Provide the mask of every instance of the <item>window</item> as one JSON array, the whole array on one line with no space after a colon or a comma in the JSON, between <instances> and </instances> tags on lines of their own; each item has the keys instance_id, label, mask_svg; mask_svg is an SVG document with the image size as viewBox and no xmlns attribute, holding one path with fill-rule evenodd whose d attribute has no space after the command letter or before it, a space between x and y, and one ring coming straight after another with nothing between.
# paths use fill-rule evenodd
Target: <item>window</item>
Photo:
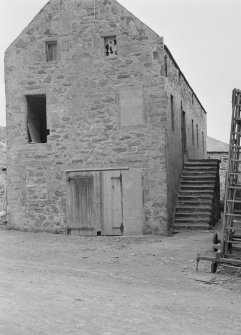
<instances>
[{"instance_id":1,"label":"window","mask_svg":"<svg viewBox=\"0 0 241 335\"><path fill-rule=\"evenodd\" d=\"M204 135L204 133L202 130L202 140L203 152L204 154L205 148Z\"/></svg>"},{"instance_id":2,"label":"window","mask_svg":"<svg viewBox=\"0 0 241 335\"><path fill-rule=\"evenodd\" d=\"M158 55L159 56L157 51L153 51L153 60L158 60L159 59Z\"/></svg>"},{"instance_id":3,"label":"window","mask_svg":"<svg viewBox=\"0 0 241 335\"><path fill-rule=\"evenodd\" d=\"M171 94L170 96L171 112L171 120L172 130L174 133L175 129L175 125L174 114L174 98Z\"/></svg>"},{"instance_id":4,"label":"window","mask_svg":"<svg viewBox=\"0 0 241 335\"><path fill-rule=\"evenodd\" d=\"M194 120L192 120L192 144L194 147Z\"/></svg>"},{"instance_id":5,"label":"window","mask_svg":"<svg viewBox=\"0 0 241 335\"><path fill-rule=\"evenodd\" d=\"M112 36L108 37L105 37L104 39L105 49L105 53L106 57L114 56L117 55L117 40L116 36Z\"/></svg>"},{"instance_id":6,"label":"window","mask_svg":"<svg viewBox=\"0 0 241 335\"><path fill-rule=\"evenodd\" d=\"M178 74L178 80L180 84L181 78L181 71L179 69Z\"/></svg>"},{"instance_id":7,"label":"window","mask_svg":"<svg viewBox=\"0 0 241 335\"><path fill-rule=\"evenodd\" d=\"M183 153L186 153L187 151L186 134L186 115L184 109L183 111L183 106L181 101L181 127L182 143Z\"/></svg>"},{"instance_id":8,"label":"window","mask_svg":"<svg viewBox=\"0 0 241 335\"><path fill-rule=\"evenodd\" d=\"M164 72L165 70L164 74L165 72L165 77L169 76L168 75L167 59L167 57L165 54L164 61Z\"/></svg>"},{"instance_id":9,"label":"window","mask_svg":"<svg viewBox=\"0 0 241 335\"><path fill-rule=\"evenodd\" d=\"M57 60L57 41L48 41L50 42L46 42L46 58L47 62L53 61Z\"/></svg>"},{"instance_id":10,"label":"window","mask_svg":"<svg viewBox=\"0 0 241 335\"><path fill-rule=\"evenodd\" d=\"M49 134L49 130L47 129L46 108L46 96L44 95L28 95L27 97L26 95L27 105L27 124L28 142L31 143L47 143L47 135Z\"/></svg>"},{"instance_id":11,"label":"window","mask_svg":"<svg viewBox=\"0 0 241 335\"><path fill-rule=\"evenodd\" d=\"M197 148L199 145L199 137L198 130L198 126L196 123L196 134L197 144Z\"/></svg>"}]
</instances>

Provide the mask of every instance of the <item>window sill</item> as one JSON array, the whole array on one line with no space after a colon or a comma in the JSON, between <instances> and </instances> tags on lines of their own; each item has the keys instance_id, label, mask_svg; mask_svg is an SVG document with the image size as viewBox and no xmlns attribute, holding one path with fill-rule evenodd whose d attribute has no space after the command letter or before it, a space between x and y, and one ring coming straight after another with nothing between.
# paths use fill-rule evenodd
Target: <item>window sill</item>
<instances>
[{"instance_id":1,"label":"window sill","mask_svg":"<svg viewBox=\"0 0 241 335\"><path fill-rule=\"evenodd\" d=\"M105 56L105 60L117 60L118 58L118 56L116 55L114 56Z\"/></svg>"}]
</instances>

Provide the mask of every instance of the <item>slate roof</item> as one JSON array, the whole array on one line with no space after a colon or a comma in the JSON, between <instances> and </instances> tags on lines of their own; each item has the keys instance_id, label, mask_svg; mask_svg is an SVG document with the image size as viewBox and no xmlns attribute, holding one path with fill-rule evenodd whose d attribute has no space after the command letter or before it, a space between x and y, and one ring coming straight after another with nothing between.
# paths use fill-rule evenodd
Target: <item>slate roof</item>
<instances>
[{"instance_id":1,"label":"slate roof","mask_svg":"<svg viewBox=\"0 0 241 335\"><path fill-rule=\"evenodd\" d=\"M229 144L226 143L216 139L208 136L207 139L207 152L229 152Z\"/></svg>"}]
</instances>

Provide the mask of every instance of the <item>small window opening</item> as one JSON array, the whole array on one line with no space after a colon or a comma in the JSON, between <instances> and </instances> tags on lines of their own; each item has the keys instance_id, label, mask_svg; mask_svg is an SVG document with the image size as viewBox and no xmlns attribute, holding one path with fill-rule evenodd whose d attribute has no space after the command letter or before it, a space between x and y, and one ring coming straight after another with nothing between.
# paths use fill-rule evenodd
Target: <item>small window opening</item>
<instances>
[{"instance_id":1,"label":"small window opening","mask_svg":"<svg viewBox=\"0 0 241 335\"><path fill-rule=\"evenodd\" d=\"M97 231L97 236L101 236L101 231Z\"/></svg>"},{"instance_id":2,"label":"small window opening","mask_svg":"<svg viewBox=\"0 0 241 335\"><path fill-rule=\"evenodd\" d=\"M116 36L110 36L112 37L107 37L104 39L105 47L105 53L107 57L109 56L113 56L117 55L117 40Z\"/></svg>"},{"instance_id":3,"label":"small window opening","mask_svg":"<svg viewBox=\"0 0 241 335\"><path fill-rule=\"evenodd\" d=\"M183 152L186 153L187 151L186 130L186 114L184 110L183 109L183 105L181 100L181 128L182 140L182 144Z\"/></svg>"},{"instance_id":4,"label":"small window opening","mask_svg":"<svg viewBox=\"0 0 241 335\"><path fill-rule=\"evenodd\" d=\"M165 75L166 78L168 75L168 70L167 61L167 57L165 54L164 61L164 65L165 69L164 67Z\"/></svg>"},{"instance_id":5,"label":"small window opening","mask_svg":"<svg viewBox=\"0 0 241 335\"><path fill-rule=\"evenodd\" d=\"M204 134L204 133L202 130L202 140L203 154L205 150Z\"/></svg>"},{"instance_id":6,"label":"small window opening","mask_svg":"<svg viewBox=\"0 0 241 335\"><path fill-rule=\"evenodd\" d=\"M171 120L172 130L173 132L175 131L175 127L174 112L174 98L171 94L170 98L171 106Z\"/></svg>"},{"instance_id":7,"label":"small window opening","mask_svg":"<svg viewBox=\"0 0 241 335\"><path fill-rule=\"evenodd\" d=\"M51 42L46 42L46 54L47 62L53 61L57 60L57 41L49 41Z\"/></svg>"},{"instance_id":8,"label":"small window opening","mask_svg":"<svg viewBox=\"0 0 241 335\"><path fill-rule=\"evenodd\" d=\"M181 71L179 69L178 74L178 80L180 84L181 78Z\"/></svg>"},{"instance_id":9,"label":"small window opening","mask_svg":"<svg viewBox=\"0 0 241 335\"><path fill-rule=\"evenodd\" d=\"M192 92L192 104L194 104L194 94Z\"/></svg>"},{"instance_id":10,"label":"small window opening","mask_svg":"<svg viewBox=\"0 0 241 335\"><path fill-rule=\"evenodd\" d=\"M197 145L197 149L199 145L199 138L198 129L198 125L196 125L196 133Z\"/></svg>"},{"instance_id":11,"label":"small window opening","mask_svg":"<svg viewBox=\"0 0 241 335\"><path fill-rule=\"evenodd\" d=\"M192 144L194 147L194 120L192 120Z\"/></svg>"},{"instance_id":12,"label":"small window opening","mask_svg":"<svg viewBox=\"0 0 241 335\"><path fill-rule=\"evenodd\" d=\"M49 135L49 130L47 129L46 106L46 96L44 95L28 95L30 96L26 96L27 102L27 124L28 142L31 143L47 143L47 135Z\"/></svg>"},{"instance_id":13,"label":"small window opening","mask_svg":"<svg viewBox=\"0 0 241 335\"><path fill-rule=\"evenodd\" d=\"M153 51L153 60L158 60L159 57L157 56L159 56L157 51Z\"/></svg>"}]
</instances>

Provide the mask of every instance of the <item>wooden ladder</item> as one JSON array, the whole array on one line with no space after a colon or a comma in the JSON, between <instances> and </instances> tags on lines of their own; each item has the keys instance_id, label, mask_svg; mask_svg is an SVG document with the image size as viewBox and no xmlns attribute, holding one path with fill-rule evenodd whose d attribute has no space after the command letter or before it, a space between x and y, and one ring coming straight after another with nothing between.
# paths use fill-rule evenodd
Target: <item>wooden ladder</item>
<instances>
[{"instance_id":1,"label":"wooden ladder","mask_svg":"<svg viewBox=\"0 0 241 335\"><path fill-rule=\"evenodd\" d=\"M232 113L230 137L228 167L226 179L226 185L224 209L223 227L223 231L221 243L221 249L224 255L227 255L232 252L232 245L235 244L235 247L241 246L241 90L235 89L234 88L232 96Z\"/></svg>"},{"instance_id":2,"label":"wooden ladder","mask_svg":"<svg viewBox=\"0 0 241 335\"><path fill-rule=\"evenodd\" d=\"M234 89L232 95L232 112L230 136L228 166L226 178L225 200L224 205L224 212L222 233L221 242L218 238L217 232L213 234L213 248L217 251L215 257L211 256L203 256L198 253L197 260L197 271L198 269L198 264L200 260L212 261L211 270L215 274L219 264L224 264L238 267L240 272L241 262L241 252L240 254L241 246L241 90Z\"/></svg>"}]
</instances>

